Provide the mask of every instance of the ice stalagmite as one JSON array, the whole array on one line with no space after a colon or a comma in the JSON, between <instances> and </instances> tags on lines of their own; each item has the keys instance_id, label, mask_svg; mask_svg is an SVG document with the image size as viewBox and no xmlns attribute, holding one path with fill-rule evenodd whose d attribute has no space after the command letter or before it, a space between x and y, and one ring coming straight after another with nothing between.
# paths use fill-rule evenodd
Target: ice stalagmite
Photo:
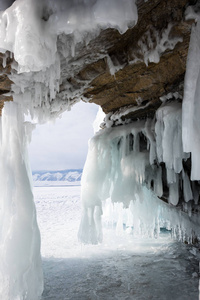
<instances>
[{"instance_id":1,"label":"ice stalagmite","mask_svg":"<svg viewBox=\"0 0 200 300\"><path fill-rule=\"evenodd\" d=\"M40 236L37 224L36 217L35 205L33 201L33 197L30 179L30 171L28 162L27 147L27 141L30 137L31 132L28 124L24 123L24 118L19 105L12 102L5 105L1 119L0 160L0 246L0 299L9 300L17 299L22 300L26 299L31 300L36 300L40 298L43 288L43 278L41 266L40 247Z\"/></svg>"}]
</instances>

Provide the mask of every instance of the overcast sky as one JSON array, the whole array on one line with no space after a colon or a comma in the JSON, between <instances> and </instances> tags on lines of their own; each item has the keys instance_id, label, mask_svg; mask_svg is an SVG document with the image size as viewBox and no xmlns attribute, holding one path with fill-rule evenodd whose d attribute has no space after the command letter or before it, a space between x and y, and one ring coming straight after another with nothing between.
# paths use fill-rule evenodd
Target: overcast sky
<instances>
[{"instance_id":1,"label":"overcast sky","mask_svg":"<svg viewBox=\"0 0 200 300\"><path fill-rule=\"evenodd\" d=\"M29 153L32 170L57 170L83 168L87 153L88 145L88 141L94 134L92 125L98 110L98 105L81 102L73 106L71 111L63 113L62 118L57 120L55 124L50 123L43 125L37 125L37 128L33 131L32 140L29 149Z\"/></svg>"},{"instance_id":2,"label":"overcast sky","mask_svg":"<svg viewBox=\"0 0 200 300\"><path fill-rule=\"evenodd\" d=\"M4 10L8 8L10 5L11 7L11 4L15 1L13 0L0 0L0 10Z\"/></svg>"}]
</instances>

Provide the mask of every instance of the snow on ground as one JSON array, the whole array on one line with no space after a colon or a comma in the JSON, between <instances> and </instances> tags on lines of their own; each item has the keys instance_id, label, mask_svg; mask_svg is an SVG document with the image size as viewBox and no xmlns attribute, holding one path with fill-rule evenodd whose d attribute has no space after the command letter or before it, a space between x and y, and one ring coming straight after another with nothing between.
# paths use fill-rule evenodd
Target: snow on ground
<instances>
[{"instance_id":1,"label":"snow on ground","mask_svg":"<svg viewBox=\"0 0 200 300\"><path fill-rule=\"evenodd\" d=\"M71 186L66 187L34 187L34 193L38 216L38 221L41 233L42 245L42 251L45 285L42 300L110 300L114 299L127 300L145 300L149 299L170 300L192 300L199 299L198 287L199 283L198 275L199 269L198 253L192 246L184 245L172 240L169 233L163 232L159 239L134 239L131 235L125 234L121 236L116 236L114 228L104 226L104 242L100 245L82 245L78 243L77 238L78 227L80 222L81 213L80 202L80 186Z\"/></svg>"}]
</instances>

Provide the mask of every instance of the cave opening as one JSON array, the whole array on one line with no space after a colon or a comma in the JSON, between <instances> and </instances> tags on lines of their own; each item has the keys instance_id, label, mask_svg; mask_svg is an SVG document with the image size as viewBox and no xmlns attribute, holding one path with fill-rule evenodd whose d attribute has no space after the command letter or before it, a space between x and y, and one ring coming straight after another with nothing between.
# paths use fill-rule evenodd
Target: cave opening
<instances>
[{"instance_id":1,"label":"cave opening","mask_svg":"<svg viewBox=\"0 0 200 300\"><path fill-rule=\"evenodd\" d=\"M68 247L72 253L73 246L70 244L76 244L79 224L81 216L81 202L80 198L81 190L81 178L88 150L88 140L93 136L94 132L93 125L98 109L97 105L85 103L81 101L74 106L71 110L62 114L61 118L57 119L53 122L39 125L34 129L29 147L29 156L31 165L33 182L33 190L35 198L36 207L39 212L38 216L39 227L41 235L41 254L45 257L68 257L66 253L69 252Z\"/></svg>"}]
</instances>

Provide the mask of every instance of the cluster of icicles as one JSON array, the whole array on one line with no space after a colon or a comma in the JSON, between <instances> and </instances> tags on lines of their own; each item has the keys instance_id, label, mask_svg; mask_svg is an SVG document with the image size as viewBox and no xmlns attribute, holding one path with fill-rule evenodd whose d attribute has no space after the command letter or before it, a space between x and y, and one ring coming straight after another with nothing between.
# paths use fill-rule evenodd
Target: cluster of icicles
<instances>
[{"instance_id":1,"label":"cluster of icicles","mask_svg":"<svg viewBox=\"0 0 200 300\"><path fill-rule=\"evenodd\" d=\"M197 217L193 216L194 223L190 222L189 218L192 214L192 210L191 199L194 205L198 205L199 195L199 185L195 182L191 182L188 175L186 165L191 156L183 151L182 140L182 105L178 102L170 102L162 105L157 111L155 119L150 119L134 122L130 124L102 130L95 135L90 142L88 156L84 170L82 182L82 196L84 211L79 233L80 239L87 243L90 242L96 243L102 239L101 222L102 206L104 214L113 222L117 224L116 229L123 228L125 224L129 232L132 231L133 235L156 237L159 235L159 231L162 227L172 230L174 236L179 239L184 241L191 242L194 235L199 233ZM181 213L179 209L172 207L179 205L186 214ZM163 202L157 198L161 198L168 202L171 206Z\"/></svg>"},{"instance_id":2,"label":"cluster of icicles","mask_svg":"<svg viewBox=\"0 0 200 300\"><path fill-rule=\"evenodd\" d=\"M199 15L195 13L192 7L187 7L186 18L196 19L196 24L193 24L186 70L183 102L178 96L176 102L164 102L171 99L166 95L163 104L158 110L154 120L138 121L131 124L112 128L113 121L121 118L122 114L106 117L107 129L100 132L91 140L86 164L84 169L82 194L83 204L83 216L79 232L80 240L96 243L102 239L101 222L102 206L109 216L117 225L117 230L126 225L129 231L133 229L133 235L157 236L160 228L164 227L170 229L175 237L183 241L191 242L194 236L200 239L200 234L198 216L191 210L198 207L200 189L199 185L200 175L200 162L199 158L200 148L200 124L199 120L200 110L200 27ZM161 202L158 197L168 201L171 206ZM174 206L178 206L182 209L178 210Z\"/></svg>"}]
</instances>

